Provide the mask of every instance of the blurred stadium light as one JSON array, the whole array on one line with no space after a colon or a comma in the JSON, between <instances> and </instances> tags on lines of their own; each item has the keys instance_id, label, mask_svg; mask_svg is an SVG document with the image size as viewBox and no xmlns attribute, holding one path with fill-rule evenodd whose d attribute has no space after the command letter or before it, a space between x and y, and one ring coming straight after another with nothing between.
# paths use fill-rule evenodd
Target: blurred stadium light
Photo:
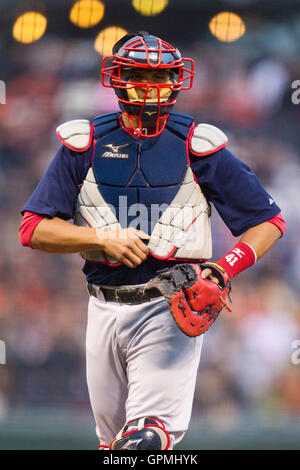
<instances>
[{"instance_id":1,"label":"blurred stadium light","mask_svg":"<svg viewBox=\"0 0 300 470\"><path fill-rule=\"evenodd\" d=\"M222 12L214 16L209 23L209 28L211 32L215 37L221 41L226 42L232 42L237 40L245 34L246 28L244 22L240 16L234 13L230 12Z\"/></svg>"},{"instance_id":2,"label":"blurred stadium light","mask_svg":"<svg viewBox=\"0 0 300 470\"><path fill-rule=\"evenodd\" d=\"M99 15L93 5L103 4L105 12L101 20L101 29L116 25L128 31L146 30L163 37L167 35L170 42L175 41L179 36L181 45L189 45L191 41L195 41L209 38L214 31L218 39L230 41L231 35L226 33L226 20L224 29L219 21L211 23L211 32L208 23L226 7L227 11L231 11L243 19L243 23L238 21L236 27L232 23L230 29L232 35L235 28L239 36L243 31L244 21L247 21L247 30L241 41L258 40L271 49L277 48L284 49L290 48L284 37L285 33L282 28L278 28L278 41L269 40L270 27L274 21L282 24L289 23L290 34L293 34L294 24L297 20L297 12L299 15L299 0L284 0L270 4L269 0L254 0L250 3L239 0L235 1L215 0L206 1L190 0L183 2L179 0L171 0L159 14L152 16L143 15L135 9L131 0L110 0L102 3L97 0L85 0L85 8L79 7L79 3L74 0L30 0L26 1L16 0L0 0L0 13L1 35L5 38L8 30L10 35L14 21L24 13L30 11L36 11L44 15L47 19L47 36L56 34L61 38L82 38L94 40L100 31L92 28L97 28L96 20ZM147 5L151 5L152 11L155 11L157 0L148 0ZM263 37L259 33L262 17L265 21ZM146 5L140 0L135 0L138 8ZM250 50L254 56L257 50L257 42ZM70 21L70 11L75 18L74 23ZM86 24L86 27L77 27L76 23ZM292 22L287 16L294 15ZM197 15L193 12L198 10ZM299 35L296 29L295 34ZM220 38L225 35L225 39Z\"/></svg>"},{"instance_id":3,"label":"blurred stadium light","mask_svg":"<svg viewBox=\"0 0 300 470\"><path fill-rule=\"evenodd\" d=\"M214 16L209 23L209 29L214 36L221 41L228 42L232 42L238 40L246 31L245 24L240 16L232 12L221 12ZM44 35L47 25L47 20L45 16L38 12L26 12L17 18L13 28L13 36L17 41L25 43L31 43L36 41ZM69 19L75 25L81 28L89 28L94 26L100 22L104 15L105 7L103 3L97 0L79 0L74 3L70 11ZM111 46L120 36L120 32L123 28L112 26L103 30L97 37L95 41L95 49L102 54L104 50L111 50ZM153 16L162 12L167 5L168 0L133 0L132 4L137 11L146 16Z\"/></svg>"},{"instance_id":4,"label":"blurred stadium light","mask_svg":"<svg viewBox=\"0 0 300 470\"><path fill-rule=\"evenodd\" d=\"M98 0L80 0L75 2L71 9L70 14L70 18L71 22L78 26L82 28L88 28L94 26L100 22L104 16L105 8L104 4Z\"/></svg>"},{"instance_id":5,"label":"blurred stadium light","mask_svg":"<svg viewBox=\"0 0 300 470\"><path fill-rule=\"evenodd\" d=\"M166 8L168 4L168 0L132 0L132 4L135 10L136 10L143 15L148 16L154 16L160 13Z\"/></svg>"},{"instance_id":6,"label":"blurred stadium light","mask_svg":"<svg viewBox=\"0 0 300 470\"><path fill-rule=\"evenodd\" d=\"M94 46L96 51L103 55L108 55L112 54L112 48L115 43L128 32L121 27L115 26L110 27L106 28L99 33L95 41Z\"/></svg>"},{"instance_id":7,"label":"blurred stadium light","mask_svg":"<svg viewBox=\"0 0 300 470\"><path fill-rule=\"evenodd\" d=\"M270 15L275 12L282 11L282 6L284 5L286 9L294 9L295 11L299 10L299 0L279 0L271 2L270 0L188 0L172 0L169 2L169 8L180 8L184 9L191 8L200 8L204 10L212 9L222 11L224 7L229 8L249 10L249 6L251 10L259 12L264 11L268 11ZM19 7L28 8L28 4L30 4L30 0L20 1L22 0L1 0L0 5L0 10L12 11L14 8ZM70 8L75 0L43 0L43 4L45 4L48 10L52 9L53 10L66 6ZM109 7L113 5L122 4L129 8L131 2L136 1L139 3L146 2L146 0L106 0L105 4ZM154 0L154 2L162 2L167 3L167 0Z\"/></svg>"},{"instance_id":8,"label":"blurred stadium light","mask_svg":"<svg viewBox=\"0 0 300 470\"><path fill-rule=\"evenodd\" d=\"M36 41L40 39L44 34L46 30L47 24L47 20L45 16L38 12L31 11L25 13L18 17L14 24L13 29L13 37L18 41L24 43L31 43Z\"/></svg>"}]
</instances>

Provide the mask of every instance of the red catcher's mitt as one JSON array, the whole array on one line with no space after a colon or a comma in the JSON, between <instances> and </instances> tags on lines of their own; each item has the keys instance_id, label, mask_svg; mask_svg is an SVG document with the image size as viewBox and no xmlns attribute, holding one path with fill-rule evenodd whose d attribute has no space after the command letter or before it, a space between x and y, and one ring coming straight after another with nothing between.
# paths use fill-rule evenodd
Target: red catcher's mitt
<instances>
[{"instance_id":1,"label":"red catcher's mitt","mask_svg":"<svg viewBox=\"0 0 300 470\"><path fill-rule=\"evenodd\" d=\"M216 319L224 306L231 311L227 304L227 300L231 289L231 283L224 269L213 263L208 262L199 264L190 264L186 263L177 265L172 268L160 271L157 276L149 281L144 288L148 295L159 292L163 295L168 303L169 309L175 321L182 332L189 336L199 336L206 332ZM210 279L201 279L201 272L207 268L211 269L212 273L219 281L219 285Z\"/></svg>"}]
</instances>

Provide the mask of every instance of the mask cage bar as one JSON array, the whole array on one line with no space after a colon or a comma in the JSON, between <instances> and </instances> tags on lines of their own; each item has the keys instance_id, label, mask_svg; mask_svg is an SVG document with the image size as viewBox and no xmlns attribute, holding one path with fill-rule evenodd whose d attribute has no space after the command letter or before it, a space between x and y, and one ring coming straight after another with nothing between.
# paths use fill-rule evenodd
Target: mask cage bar
<instances>
[{"instance_id":1,"label":"mask cage bar","mask_svg":"<svg viewBox=\"0 0 300 470\"><path fill-rule=\"evenodd\" d=\"M145 64L141 64L131 59L123 58L111 55L103 57L102 61L101 82L104 87L126 88L125 84L132 86L140 86L140 82L131 82L123 80L121 78L122 67L126 67L144 69L156 69ZM177 87L176 91L191 89L193 85L194 73L194 61L189 58L182 58L181 60L175 61L169 64L160 65L160 69L179 69L178 81L172 83L172 86ZM186 86L182 86L185 81L189 80L189 82ZM190 68L185 67L186 63L190 63ZM184 71L188 75L184 76ZM114 84L111 83L113 79ZM159 84L163 86L164 84ZM105 80L108 79L108 82Z\"/></svg>"},{"instance_id":2,"label":"mask cage bar","mask_svg":"<svg viewBox=\"0 0 300 470\"><path fill-rule=\"evenodd\" d=\"M166 124L168 117L168 115L158 117L156 123L156 125L154 131L148 132L150 130L142 128L142 122L140 116L136 116L130 115L127 113L123 113L128 117L131 127L137 135L139 137L155 137L159 135L163 130ZM137 129L134 125L132 118L133 118L137 119L139 124Z\"/></svg>"},{"instance_id":3,"label":"mask cage bar","mask_svg":"<svg viewBox=\"0 0 300 470\"><path fill-rule=\"evenodd\" d=\"M160 90L164 88L169 88L171 93L192 88L194 77L194 61L189 58L179 58L167 63L163 63L163 54L180 54L177 49L159 38L157 38L158 44L158 48L147 46L143 37L130 41L126 46L122 46L119 51L133 52L143 52L146 56L146 63L141 63L134 59L117 55L109 55L102 58L101 82L104 87L130 90L130 89L138 87L146 88L144 98L138 102L127 100L118 96L118 101L132 106L136 106L137 114L133 115L125 112L128 117L131 126L135 131L138 136L149 137L153 137L159 135L165 126L168 118L168 114L161 115L162 110L168 110L165 107L174 105L176 101L175 96L170 102L161 102ZM127 81L122 78L122 68L126 67L153 70L162 70L167 69L177 71L178 75L178 81L172 79L172 83L160 84L156 83ZM149 89L154 87L157 89L157 100L158 110L156 120L156 124L154 132L143 132L141 116L143 115L143 108L147 101L147 97ZM156 63L150 61L151 57L153 53L157 54L157 58ZM140 125L137 130L132 121L135 118Z\"/></svg>"},{"instance_id":4,"label":"mask cage bar","mask_svg":"<svg viewBox=\"0 0 300 470\"><path fill-rule=\"evenodd\" d=\"M158 48L148 48L143 37L141 37L132 41L122 48L127 51L142 52L146 54L147 63L148 67L154 67L154 68L162 66L162 53L176 53L176 49L172 46L159 38L157 38L158 44ZM150 60L149 53L157 53L158 55L157 63L153 64ZM143 48L140 47L142 44Z\"/></svg>"},{"instance_id":5,"label":"mask cage bar","mask_svg":"<svg viewBox=\"0 0 300 470\"><path fill-rule=\"evenodd\" d=\"M149 84L144 84L146 89L144 97L142 101L138 103L134 102L130 102L131 105L139 106L140 109L137 109L138 114L134 115L126 113L128 117L130 124L135 131L138 136L149 137L154 137L160 134L165 126L166 122L168 118L168 114L161 116L161 107L167 105L169 106L175 103L177 101L175 99L168 103L162 103L161 100L160 93L159 84L153 85ZM156 122L154 131L143 131L142 123L142 119L143 109L147 101L149 89L156 87L157 91L157 102L158 110L156 118ZM138 120L138 130L134 125L132 121L133 117ZM122 102L127 103L129 102L120 98L118 99Z\"/></svg>"}]
</instances>

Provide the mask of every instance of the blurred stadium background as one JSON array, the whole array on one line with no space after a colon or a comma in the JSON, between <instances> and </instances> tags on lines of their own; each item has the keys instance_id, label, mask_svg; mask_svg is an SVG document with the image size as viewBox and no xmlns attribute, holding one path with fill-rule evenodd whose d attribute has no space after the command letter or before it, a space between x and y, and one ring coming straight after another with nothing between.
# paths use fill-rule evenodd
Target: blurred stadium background
<instances>
[{"instance_id":1,"label":"blurred stadium background","mask_svg":"<svg viewBox=\"0 0 300 470\"><path fill-rule=\"evenodd\" d=\"M113 91L102 88L99 81L101 57L125 31L147 30L177 45L184 55L195 59L196 77L193 89L179 97L176 111L194 115L196 122L210 122L228 133L231 150L252 168L280 206L287 222L287 232L268 255L255 266L240 275L233 283L233 313L224 312L222 317L206 335L198 377L190 429L179 448L190 449L300 449L300 363L300 355L292 348L300 338L300 283L299 212L300 189L299 146L300 105L292 97L294 80L300 80L300 0L294 0L92 0L0 0L0 80L6 84L6 96L0 98L0 210L1 232L0 268L0 340L6 344L6 357L0 366L0 449L96 449L97 445L85 378L85 355L84 350L87 294L79 255L49 255L20 247L18 239L19 212L60 145L55 134L55 126L69 119L88 118L118 109ZM214 210L213 217L214 256L218 257L231 248L235 241Z\"/></svg>"}]
</instances>

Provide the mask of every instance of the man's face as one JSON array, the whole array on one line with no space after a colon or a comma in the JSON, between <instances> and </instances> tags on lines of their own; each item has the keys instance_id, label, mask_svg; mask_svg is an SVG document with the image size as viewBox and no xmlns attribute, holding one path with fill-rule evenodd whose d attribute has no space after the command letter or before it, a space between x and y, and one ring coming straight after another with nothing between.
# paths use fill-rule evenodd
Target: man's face
<instances>
[{"instance_id":1,"label":"man's face","mask_svg":"<svg viewBox=\"0 0 300 470\"><path fill-rule=\"evenodd\" d=\"M170 83L170 71L159 70L135 69L131 69L127 75L128 82L148 83L163 84ZM155 87L149 87L146 100L151 99L158 99L158 89ZM139 99L144 99L147 87L143 87L137 86L135 88L137 95ZM172 89L164 88L164 91L169 91L170 94Z\"/></svg>"}]
</instances>

